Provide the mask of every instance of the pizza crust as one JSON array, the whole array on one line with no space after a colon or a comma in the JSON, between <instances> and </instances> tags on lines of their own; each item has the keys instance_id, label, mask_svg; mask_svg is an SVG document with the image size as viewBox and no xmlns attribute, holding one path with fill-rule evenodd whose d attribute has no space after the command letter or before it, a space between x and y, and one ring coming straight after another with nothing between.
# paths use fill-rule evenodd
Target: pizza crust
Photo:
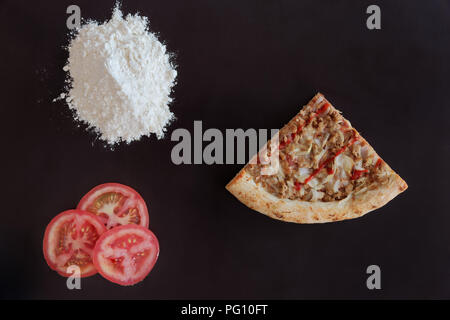
<instances>
[{"instance_id":1,"label":"pizza crust","mask_svg":"<svg viewBox=\"0 0 450 320\"><path fill-rule=\"evenodd\" d=\"M388 183L374 190L369 190L359 195L351 193L344 200L329 202L313 202L285 199L280 199L269 193L261 185L256 185L251 176L246 172L244 167L226 187L237 199L250 208L266 215L272 218L288 222L303 223L321 223L337 221L356 218L361 216L384 205L400 193L407 189L407 184L396 174L392 172Z\"/></svg>"}]
</instances>

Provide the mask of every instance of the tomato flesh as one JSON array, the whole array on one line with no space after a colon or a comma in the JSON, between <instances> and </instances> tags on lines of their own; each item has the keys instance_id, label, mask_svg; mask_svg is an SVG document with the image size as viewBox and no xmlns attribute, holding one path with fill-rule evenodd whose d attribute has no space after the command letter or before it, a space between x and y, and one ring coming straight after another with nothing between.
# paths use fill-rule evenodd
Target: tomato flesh
<instances>
[{"instance_id":1,"label":"tomato flesh","mask_svg":"<svg viewBox=\"0 0 450 320\"><path fill-rule=\"evenodd\" d=\"M98 240L94 250L93 259L94 264L100 274L107 279L115 283L122 285L133 285L143 280L152 269L155 264L159 254L159 244L155 235L149 230L141 226L130 224L117 227L106 232Z\"/></svg>"},{"instance_id":2,"label":"tomato flesh","mask_svg":"<svg viewBox=\"0 0 450 320\"><path fill-rule=\"evenodd\" d=\"M149 220L147 206L141 196L133 189L124 185L116 183L107 183L98 186L89 191L81 200L76 208L90 212L98 216L108 229L121 225L134 224L148 227Z\"/></svg>"},{"instance_id":3,"label":"tomato flesh","mask_svg":"<svg viewBox=\"0 0 450 320\"><path fill-rule=\"evenodd\" d=\"M105 227L97 217L90 213L79 210L69 210L61 213L52 220L47 227L45 232L43 244L44 256L49 266L54 270L64 276L69 276L72 274L67 272L68 267L75 265L80 268L80 277L86 277L95 274L96 270L92 260L92 255L98 238L106 231Z\"/></svg>"}]
</instances>

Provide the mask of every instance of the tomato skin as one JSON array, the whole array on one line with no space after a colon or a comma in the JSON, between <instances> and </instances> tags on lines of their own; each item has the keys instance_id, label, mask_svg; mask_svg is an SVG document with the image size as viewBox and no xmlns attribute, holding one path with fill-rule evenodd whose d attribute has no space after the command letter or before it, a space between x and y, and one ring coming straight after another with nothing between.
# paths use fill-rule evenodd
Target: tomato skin
<instances>
[{"instance_id":1,"label":"tomato skin","mask_svg":"<svg viewBox=\"0 0 450 320\"><path fill-rule=\"evenodd\" d=\"M53 247L52 243L50 243L50 233L55 225L57 225L60 220L66 216L76 216L83 217L90 220L95 226L97 233L102 234L106 232L106 228L98 217L88 212L76 209L61 212L50 221L46 228L43 241L43 249L44 257L48 265L51 269L55 271L62 276L67 277L72 275L65 272L61 271L61 267L58 267L56 263L51 259L49 252ZM91 276L96 274L97 271L92 263L91 271L87 272L82 272L80 275L82 278Z\"/></svg>"},{"instance_id":2,"label":"tomato skin","mask_svg":"<svg viewBox=\"0 0 450 320\"><path fill-rule=\"evenodd\" d=\"M119 183L104 183L97 186L93 188L82 197L77 206L77 209L88 211L90 205L96 199L96 195L99 196L103 190L106 192L106 190L111 190L114 192L122 192L128 195L133 195L136 199L142 209L143 210L139 210L140 216L140 221L139 225L148 228L149 224L149 218L148 209L146 203L142 197L137 191L130 187ZM90 212L94 214L96 212Z\"/></svg>"},{"instance_id":3,"label":"tomato skin","mask_svg":"<svg viewBox=\"0 0 450 320\"><path fill-rule=\"evenodd\" d=\"M98 272L106 279L114 283L124 286L130 286L138 283L145 279L153 268L159 256L159 241L152 231L144 227L133 224L127 224L129 225L118 226L103 233L97 241L93 254L93 262ZM110 265L104 266L101 261L101 256L103 252L103 247L105 244L112 243L119 238L125 236L120 234L122 231L129 235L137 235L142 237L143 233L147 238L144 240L148 240L149 247L153 252L153 257L149 256L150 261L145 266L145 270L140 276L127 280L119 279L120 275L115 277L105 271ZM112 245L107 247L112 249Z\"/></svg>"}]
</instances>

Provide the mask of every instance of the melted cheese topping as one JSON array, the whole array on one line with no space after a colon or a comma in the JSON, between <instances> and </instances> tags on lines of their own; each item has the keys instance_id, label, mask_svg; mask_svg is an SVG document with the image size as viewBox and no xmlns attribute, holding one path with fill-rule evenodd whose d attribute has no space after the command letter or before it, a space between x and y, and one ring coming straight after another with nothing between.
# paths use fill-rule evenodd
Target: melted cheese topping
<instances>
[{"instance_id":1,"label":"melted cheese topping","mask_svg":"<svg viewBox=\"0 0 450 320\"><path fill-rule=\"evenodd\" d=\"M269 176L260 175L262 165L248 165L247 170L257 183L261 183L267 191L281 198L298 199L305 201L335 201L343 199L352 192L361 191L376 180L383 179L387 172L374 151L366 142L361 139L346 119L326 101L319 99L312 105L307 105L285 127L280 130L280 142L279 146L280 164L277 174Z\"/></svg>"}]
</instances>

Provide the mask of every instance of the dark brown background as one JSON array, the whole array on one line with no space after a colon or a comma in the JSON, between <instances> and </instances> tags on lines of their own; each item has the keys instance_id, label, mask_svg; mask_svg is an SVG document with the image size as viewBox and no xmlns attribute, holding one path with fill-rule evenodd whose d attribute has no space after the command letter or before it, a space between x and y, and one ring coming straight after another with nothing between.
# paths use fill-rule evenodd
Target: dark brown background
<instances>
[{"instance_id":1,"label":"dark brown background","mask_svg":"<svg viewBox=\"0 0 450 320\"><path fill-rule=\"evenodd\" d=\"M2 152L2 198L0 228L0 298L318 298L450 298L449 172L450 30L450 1L444 1L174 1L123 1L125 13L138 11L150 19L151 27L176 55L179 74L172 108L178 120L170 126L167 139L159 141L152 137L110 150L74 122L64 103L50 103L62 90L65 75L62 69L68 54L61 47L67 43L66 9L69 4L79 4L83 17L102 21L110 16L114 1L0 1ZM179 127L192 130L194 120L202 120L204 128L277 128L291 118L317 91L321 91L361 132L382 156L409 183L409 189L385 207L357 220L323 225L296 225L272 220L245 207L224 190L224 186L242 165L172 165L170 152L175 143L170 141L170 132ZM85 192L95 185L109 181L121 182L136 188L147 201L150 211L150 228L160 237L161 257L150 275L142 284L124 289L97 276L82 280L82 290L67 291L64 279L48 268L43 258L41 244L46 224L59 212L74 207ZM382 31L369 31L365 26L368 4L378 4L382 11ZM366 287L366 266L378 264L382 271L382 291L369 291Z\"/></svg>"}]
</instances>

